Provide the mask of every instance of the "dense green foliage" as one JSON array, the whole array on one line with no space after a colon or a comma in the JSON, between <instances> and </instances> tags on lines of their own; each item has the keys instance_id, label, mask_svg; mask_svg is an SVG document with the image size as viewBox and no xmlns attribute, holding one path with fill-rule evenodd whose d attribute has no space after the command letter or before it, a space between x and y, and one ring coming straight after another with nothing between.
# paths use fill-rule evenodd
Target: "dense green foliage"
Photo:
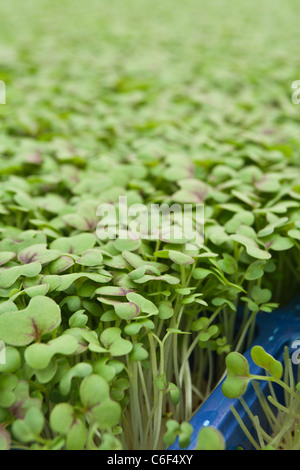
<instances>
[{"instance_id":1,"label":"dense green foliage","mask_svg":"<svg viewBox=\"0 0 300 470\"><path fill-rule=\"evenodd\" d=\"M0 339L7 345L7 363L0 366L0 448L19 447L54 449L116 449L163 448L179 436L181 446L187 446L190 436L189 418L224 373L226 353L234 350L242 351L251 344L258 312L270 312L299 291L300 267L300 107L291 102L291 83L298 78L297 48L299 3L295 1L158 1L134 0L86 1L14 0L1 3L0 79L6 83L6 105L0 105ZM133 203L205 203L205 243L203 248L190 251L185 243L172 243L160 237L154 240L100 242L95 233L98 222L97 207L104 202L117 203L121 194ZM242 306L241 322L237 322L237 306Z\"/></svg>"}]
</instances>

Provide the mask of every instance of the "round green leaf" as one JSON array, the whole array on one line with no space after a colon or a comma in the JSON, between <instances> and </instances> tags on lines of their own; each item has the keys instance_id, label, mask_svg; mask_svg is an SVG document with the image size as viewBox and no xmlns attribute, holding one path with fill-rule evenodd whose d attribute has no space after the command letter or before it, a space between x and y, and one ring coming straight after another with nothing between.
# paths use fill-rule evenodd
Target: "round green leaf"
<instances>
[{"instance_id":1,"label":"round green leaf","mask_svg":"<svg viewBox=\"0 0 300 470\"><path fill-rule=\"evenodd\" d=\"M197 441L196 450L213 450L217 451L221 450L225 450L225 440L223 436L219 430L211 426L207 426L209 427L204 427L200 430L198 434Z\"/></svg>"}]
</instances>

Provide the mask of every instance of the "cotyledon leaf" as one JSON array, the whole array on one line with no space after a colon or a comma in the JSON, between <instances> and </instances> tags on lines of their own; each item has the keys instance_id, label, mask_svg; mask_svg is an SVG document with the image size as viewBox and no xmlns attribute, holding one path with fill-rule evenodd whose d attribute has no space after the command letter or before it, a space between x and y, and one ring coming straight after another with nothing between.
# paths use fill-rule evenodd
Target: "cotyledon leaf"
<instances>
[{"instance_id":1,"label":"cotyledon leaf","mask_svg":"<svg viewBox=\"0 0 300 470\"><path fill-rule=\"evenodd\" d=\"M93 370L92 366L91 365L87 363L81 362L72 367L63 377L60 382L60 391L62 395L66 395L70 392L72 380L74 377L78 377L83 378L91 374Z\"/></svg>"},{"instance_id":2,"label":"cotyledon leaf","mask_svg":"<svg viewBox=\"0 0 300 470\"><path fill-rule=\"evenodd\" d=\"M179 251L171 250L162 250L154 253L154 256L171 259L175 264L184 265L194 264L194 259L190 256L186 254Z\"/></svg>"},{"instance_id":3,"label":"cotyledon leaf","mask_svg":"<svg viewBox=\"0 0 300 470\"><path fill-rule=\"evenodd\" d=\"M139 294L134 292L131 292L126 294L127 299L131 302L134 302L140 308L142 312L154 315L158 314L158 309L155 304Z\"/></svg>"},{"instance_id":4,"label":"cotyledon leaf","mask_svg":"<svg viewBox=\"0 0 300 470\"><path fill-rule=\"evenodd\" d=\"M48 250L46 243L38 244L32 245L24 249L19 253L18 258L21 262L27 264L33 262L38 262L42 264L48 263L58 258L61 254L59 250Z\"/></svg>"},{"instance_id":5,"label":"cotyledon leaf","mask_svg":"<svg viewBox=\"0 0 300 470\"><path fill-rule=\"evenodd\" d=\"M41 285L31 286L23 290L19 291L15 294L10 297L10 301L14 301L21 295L25 295L25 294L32 298L38 295L45 296L47 293L49 289L49 285L47 284L39 284Z\"/></svg>"},{"instance_id":6,"label":"cotyledon leaf","mask_svg":"<svg viewBox=\"0 0 300 470\"><path fill-rule=\"evenodd\" d=\"M98 249L89 249L84 252L81 256L81 257L76 260L77 264L79 264L85 266L97 266L102 264L103 258L101 251Z\"/></svg>"},{"instance_id":7,"label":"cotyledon leaf","mask_svg":"<svg viewBox=\"0 0 300 470\"><path fill-rule=\"evenodd\" d=\"M109 386L103 378L95 374L91 374L83 379L79 391L82 404L86 407L89 412L101 428L109 428L114 425L118 424L121 414L121 408L119 404L110 399L109 392Z\"/></svg>"},{"instance_id":8,"label":"cotyledon leaf","mask_svg":"<svg viewBox=\"0 0 300 470\"><path fill-rule=\"evenodd\" d=\"M9 345L16 346L25 346L34 341L39 341L45 334L50 332L57 328L61 321L61 317L60 308L53 299L43 296L36 296L31 299L28 306L25 309L16 311L9 311L0 315L0 339Z\"/></svg>"},{"instance_id":9,"label":"cotyledon leaf","mask_svg":"<svg viewBox=\"0 0 300 470\"><path fill-rule=\"evenodd\" d=\"M230 238L235 241L239 243L245 247L248 254L249 255L255 258L260 259L270 259L271 257L270 253L259 248L259 247L255 241L249 237L242 235L239 234L235 235L231 235Z\"/></svg>"},{"instance_id":10,"label":"cotyledon leaf","mask_svg":"<svg viewBox=\"0 0 300 470\"><path fill-rule=\"evenodd\" d=\"M78 255L82 255L85 251L90 249L94 247L97 239L93 234L89 233L80 233L82 234L75 235L71 237L62 237L55 240L51 243L50 248L58 250L62 253L72 253Z\"/></svg>"},{"instance_id":11,"label":"cotyledon leaf","mask_svg":"<svg viewBox=\"0 0 300 470\"><path fill-rule=\"evenodd\" d=\"M56 338L52 340L47 343L36 343L31 345L26 349L25 354L25 358L30 367L34 369L43 369L47 367L52 357L56 354L70 355L74 353L77 349L78 343L74 336L66 334Z\"/></svg>"},{"instance_id":12,"label":"cotyledon leaf","mask_svg":"<svg viewBox=\"0 0 300 470\"><path fill-rule=\"evenodd\" d=\"M0 268L0 288L7 288L11 287L20 276L30 277L34 277L38 275L42 268L41 264L38 262L34 262L24 265L19 265L8 268Z\"/></svg>"},{"instance_id":13,"label":"cotyledon leaf","mask_svg":"<svg viewBox=\"0 0 300 470\"><path fill-rule=\"evenodd\" d=\"M127 340L124 340L121 336L121 330L116 327L112 327L104 330L100 337L101 341L105 348L108 348L112 356L120 356L128 354L132 350L133 346L131 342Z\"/></svg>"},{"instance_id":14,"label":"cotyledon leaf","mask_svg":"<svg viewBox=\"0 0 300 470\"><path fill-rule=\"evenodd\" d=\"M1 252L0 253L0 266L4 265L5 264L15 257L17 255L13 252L9 251L3 251Z\"/></svg>"},{"instance_id":15,"label":"cotyledon leaf","mask_svg":"<svg viewBox=\"0 0 300 470\"><path fill-rule=\"evenodd\" d=\"M230 352L226 358L227 376L222 386L222 390L225 396L229 398L236 398L242 396L246 390L249 382L251 378L249 371L249 365L247 359L238 352Z\"/></svg>"},{"instance_id":16,"label":"cotyledon leaf","mask_svg":"<svg viewBox=\"0 0 300 470\"><path fill-rule=\"evenodd\" d=\"M159 276L149 275L145 275L140 278L135 280L134 282L138 284L142 284L148 282L160 281L164 281L168 283L169 284L179 284L180 282L180 280L174 276L166 274Z\"/></svg>"},{"instance_id":17,"label":"cotyledon leaf","mask_svg":"<svg viewBox=\"0 0 300 470\"><path fill-rule=\"evenodd\" d=\"M113 286L105 286L97 289L95 292L97 294L112 296L125 296L127 293L132 292L132 289L126 289L121 287Z\"/></svg>"},{"instance_id":18,"label":"cotyledon leaf","mask_svg":"<svg viewBox=\"0 0 300 470\"><path fill-rule=\"evenodd\" d=\"M110 278L109 276L105 276L101 274L97 273L90 273L84 272L82 273L75 273L67 274L60 276L60 283L56 289L58 291L63 291L69 288L72 283L79 279L83 277L89 278L91 280L96 282L103 283L109 282Z\"/></svg>"},{"instance_id":19,"label":"cotyledon leaf","mask_svg":"<svg viewBox=\"0 0 300 470\"><path fill-rule=\"evenodd\" d=\"M274 379L281 379L283 372L283 367L281 362L273 358L273 356L269 354L260 346L255 345L251 350L251 356L255 364L263 368L269 372Z\"/></svg>"}]
</instances>

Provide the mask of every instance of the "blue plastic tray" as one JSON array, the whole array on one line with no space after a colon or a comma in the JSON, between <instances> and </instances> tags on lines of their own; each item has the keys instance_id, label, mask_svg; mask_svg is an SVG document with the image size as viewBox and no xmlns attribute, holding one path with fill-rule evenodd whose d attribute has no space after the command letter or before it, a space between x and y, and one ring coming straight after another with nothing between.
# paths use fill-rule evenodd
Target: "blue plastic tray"
<instances>
[{"instance_id":1,"label":"blue plastic tray","mask_svg":"<svg viewBox=\"0 0 300 470\"><path fill-rule=\"evenodd\" d=\"M192 450L196 447L198 433L202 427L209 426L214 426L222 433L225 439L227 450L233 450L240 447L246 450L253 449L252 445L244 434L229 407L233 405L238 412L247 427L251 432L252 424L247 414L238 399L229 399L224 396L221 388L223 380L214 390L194 415L190 422L194 429L191 439L191 443L185 450ZM291 349L292 342L300 338L300 294L287 306L277 310L272 313L259 313L257 320L257 335L251 347L255 345L260 345L270 354L278 360L283 361L284 345L290 346L291 355L296 349ZM260 415L260 405L256 393L250 384L247 390L243 397L251 410L253 414ZM251 348L244 354L248 361L250 368L250 373L255 374L263 374L262 369L255 365L252 360L250 353ZM182 450L179 446L178 439L173 445L169 447L169 450ZM266 382L261 382L261 389L266 392L269 390ZM264 425L263 416L260 424Z\"/></svg>"}]
</instances>

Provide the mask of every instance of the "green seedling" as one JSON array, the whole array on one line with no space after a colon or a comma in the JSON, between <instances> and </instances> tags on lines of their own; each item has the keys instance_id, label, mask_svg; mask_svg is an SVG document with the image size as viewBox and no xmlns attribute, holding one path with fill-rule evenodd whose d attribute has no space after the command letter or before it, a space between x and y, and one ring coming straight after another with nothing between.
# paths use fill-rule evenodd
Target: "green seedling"
<instances>
[{"instance_id":1,"label":"green seedling","mask_svg":"<svg viewBox=\"0 0 300 470\"><path fill-rule=\"evenodd\" d=\"M299 450L299 408L300 404L299 385L295 379L294 373L288 347L285 347L283 357L283 363L277 360L269 354L260 346L254 346L251 350L251 355L254 363L265 370L266 375L254 375L249 373L249 366L247 360L242 356L237 353L231 353L227 356L228 362L228 375L222 387L224 395L230 398L239 398L241 403L250 419L253 426L252 432L248 429L233 405L231 411L238 422L242 431L246 436L256 450ZM242 396L246 390L247 386L251 380L254 389L253 393L257 395L261 410L259 416L253 414ZM284 390L284 404L279 400L272 384L276 384ZM269 396L263 393L259 384L261 381L267 381L269 386ZM245 375L245 386L236 386L237 380L240 381L243 367ZM244 366L233 367L231 363L241 361L244 360ZM268 423L268 429L264 429L261 424L265 415L265 422ZM233 359L228 358L233 355L235 355Z\"/></svg>"},{"instance_id":2,"label":"green seedling","mask_svg":"<svg viewBox=\"0 0 300 470\"><path fill-rule=\"evenodd\" d=\"M222 386L223 394L229 398L236 398L242 396L246 391L248 384L251 380L270 380L276 382L278 382L282 376L283 370L281 362L277 361L260 346L254 346L251 350L251 355L255 364L264 369L270 374L269 379L264 376L254 375L250 374L248 361L243 355L237 352L232 352L226 357L227 375L226 379Z\"/></svg>"}]
</instances>

